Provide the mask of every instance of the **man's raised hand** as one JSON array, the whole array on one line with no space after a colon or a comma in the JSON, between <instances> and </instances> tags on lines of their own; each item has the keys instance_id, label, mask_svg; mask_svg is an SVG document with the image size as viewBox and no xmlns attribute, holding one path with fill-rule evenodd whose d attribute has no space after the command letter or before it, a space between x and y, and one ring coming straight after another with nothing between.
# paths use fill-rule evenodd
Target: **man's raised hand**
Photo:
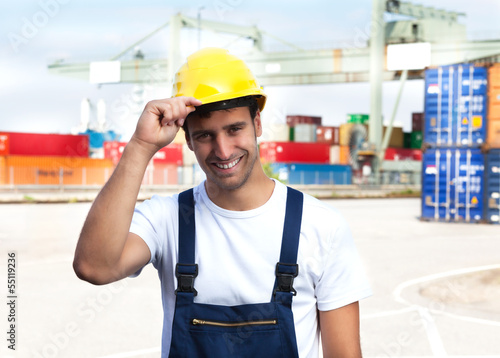
<instances>
[{"instance_id":1,"label":"man's raised hand","mask_svg":"<svg viewBox=\"0 0 500 358\"><path fill-rule=\"evenodd\" d=\"M150 151L152 156L158 150L171 143L188 115L195 110L195 106L202 105L201 101L192 97L176 97L160 100L154 100L147 103L143 112L140 117L134 134L131 139L139 143Z\"/></svg>"}]
</instances>

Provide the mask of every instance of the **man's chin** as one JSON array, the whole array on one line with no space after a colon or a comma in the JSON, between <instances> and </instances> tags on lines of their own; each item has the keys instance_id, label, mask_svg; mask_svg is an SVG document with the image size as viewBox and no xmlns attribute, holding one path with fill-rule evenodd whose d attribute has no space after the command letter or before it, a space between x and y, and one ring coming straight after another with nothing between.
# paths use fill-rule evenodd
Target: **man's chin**
<instances>
[{"instance_id":1,"label":"man's chin","mask_svg":"<svg viewBox=\"0 0 500 358\"><path fill-rule=\"evenodd\" d=\"M233 191L239 189L244 185L245 181L243 181L229 180L232 178L229 176L225 178L218 177L217 179L209 179L207 176L207 181L209 181L211 186L214 187L218 188L220 190Z\"/></svg>"}]
</instances>

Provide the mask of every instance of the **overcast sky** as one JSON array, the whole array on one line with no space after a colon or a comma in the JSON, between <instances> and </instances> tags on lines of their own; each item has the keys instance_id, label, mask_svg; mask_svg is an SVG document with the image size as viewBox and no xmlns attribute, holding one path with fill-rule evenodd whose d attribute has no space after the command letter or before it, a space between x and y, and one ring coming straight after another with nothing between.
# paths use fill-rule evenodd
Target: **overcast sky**
<instances>
[{"instance_id":1,"label":"overcast sky","mask_svg":"<svg viewBox=\"0 0 500 358\"><path fill-rule=\"evenodd\" d=\"M93 0L42 0L34 1L20 0L15 2L1 1L0 6L0 131L68 133L80 123L80 104L83 98L89 98L94 106L100 98L106 102L110 127L119 131L127 138L135 126L139 109L133 106L137 88L126 84L107 85L99 87L83 81L51 75L47 70L47 64L62 58L66 63L109 59L169 20L178 11L195 18L200 10L202 18L244 25L254 25L278 38L305 48L338 48L355 41L370 25L372 0L331 1L288 1L232 0L191 1L187 7L186 1L130 0L97 1ZM268 117L290 114L320 115L325 125L338 125L345 121L346 113L369 113L369 87L367 83L308 86L266 87L269 98ZM462 22L466 24L469 38L500 39L500 0L444 0L440 1L422 0L414 3L467 13ZM423 81L408 81L396 119L409 131L410 113L423 111ZM168 27L140 46L148 58L167 58ZM385 83L383 115L389 119L398 88L398 83ZM202 32L202 46L223 46L233 41L231 37ZM197 31L189 31L183 34L183 46L188 51L197 47ZM145 92L148 99L169 95L171 89L166 86ZM264 37L265 47L283 46L269 37ZM246 45L240 41L232 44L229 49L240 49ZM122 104L127 105L127 111L118 111Z\"/></svg>"}]
</instances>

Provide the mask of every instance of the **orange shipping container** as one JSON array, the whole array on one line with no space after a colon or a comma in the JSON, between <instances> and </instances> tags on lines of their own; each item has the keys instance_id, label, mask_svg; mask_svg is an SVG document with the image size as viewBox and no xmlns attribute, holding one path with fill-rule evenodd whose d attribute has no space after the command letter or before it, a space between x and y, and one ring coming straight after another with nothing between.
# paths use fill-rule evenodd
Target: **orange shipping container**
<instances>
[{"instance_id":1,"label":"orange shipping container","mask_svg":"<svg viewBox=\"0 0 500 358\"><path fill-rule=\"evenodd\" d=\"M340 146L347 146L351 145L351 141L358 142L358 141L363 142L367 140L368 136L368 126L356 123L345 123L340 125L339 130L339 142Z\"/></svg>"},{"instance_id":2,"label":"orange shipping container","mask_svg":"<svg viewBox=\"0 0 500 358\"><path fill-rule=\"evenodd\" d=\"M178 184L178 167L176 164L169 163L165 164L157 164L149 165L144 176L142 184L147 185L173 185Z\"/></svg>"},{"instance_id":3,"label":"orange shipping container","mask_svg":"<svg viewBox=\"0 0 500 358\"><path fill-rule=\"evenodd\" d=\"M500 64L497 63L488 69L488 102L487 137L486 141L489 146L493 148L500 148Z\"/></svg>"},{"instance_id":4,"label":"orange shipping container","mask_svg":"<svg viewBox=\"0 0 500 358\"><path fill-rule=\"evenodd\" d=\"M6 183L6 173L5 158L4 156L0 156L0 185L5 185Z\"/></svg>"},{"instance_id":5,"label":"orange shipping container","mask_svg":"<svg viewBox=\"0 0 500 358\"><path fill-rule=\"evenodd\" d=\"M4 156L3 176L0 171L0 184L15 185L103 185L112 173L113 169L113 163L108 159L96 159L77 157L43 156Z\"/></svg>"},{"instance_id":6,"label":"orange shipping container","mask_svg":"<svg viewBox=\"0 0 500 358\"><path fill-rule=\"evenodd\" d=\"M349 146L345 146L341 145L340 147L339 156L339 164L344 165L350 165L351 163L351 159L350 150Z\"/></svg>"}]
</instances>

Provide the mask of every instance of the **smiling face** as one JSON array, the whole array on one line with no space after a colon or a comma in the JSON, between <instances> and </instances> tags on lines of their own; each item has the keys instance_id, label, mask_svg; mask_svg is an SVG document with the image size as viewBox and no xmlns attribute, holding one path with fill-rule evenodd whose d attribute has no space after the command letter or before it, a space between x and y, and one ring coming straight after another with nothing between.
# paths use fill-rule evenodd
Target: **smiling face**
<instances>
[{"instance_id":1,"label":"smiling face","mask_svg":"<svg viewBox=\"0 0 500 358\"><path fill-rule=\"evenodd\" d=\"M208 118L190 117L187 124L189 136L187 140L188 147L193 150L202 169L207 174L207 189L211 188L221 190L235 190L243 187L254 176L259 175L262 171L259 164L259 156L256 138L262 134L262 129L259 111L253 120L247 107L238 107L234 109L214 111Z\"/></svg>"}]
</instances>

